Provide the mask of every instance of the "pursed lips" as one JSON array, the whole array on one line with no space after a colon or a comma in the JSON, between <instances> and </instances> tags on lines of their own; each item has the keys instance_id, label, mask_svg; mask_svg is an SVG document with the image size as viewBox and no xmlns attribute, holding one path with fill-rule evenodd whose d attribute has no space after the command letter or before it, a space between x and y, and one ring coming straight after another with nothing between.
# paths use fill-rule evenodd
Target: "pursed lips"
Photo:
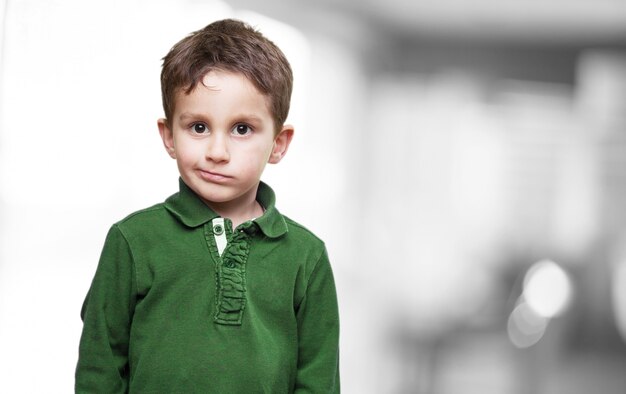
<instances>
[{"instance_id":1,"label":"pursed lips","mask_svg":"<svg viewBox=\"0 0 626 394\"><path fill-rule=\"evenodd\" d=\"M204 179L211 182L223 182L228 180L232 178L232 177L227 175L216 172L203 170L199 169L198 171L197 169L198 174Z\"/></svg>"}]
</instances>

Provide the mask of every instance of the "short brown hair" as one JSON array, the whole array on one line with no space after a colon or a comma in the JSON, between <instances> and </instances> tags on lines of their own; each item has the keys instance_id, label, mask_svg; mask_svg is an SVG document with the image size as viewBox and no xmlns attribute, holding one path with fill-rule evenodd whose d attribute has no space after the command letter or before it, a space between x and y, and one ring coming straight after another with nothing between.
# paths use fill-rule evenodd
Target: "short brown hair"
<instances>
[{"instance_id":1,"label":"short brown hair","mask_svg":"<svg viewBox=\"0 0 626 394\"><path fill-rule=\"evenodd\" d=\"M189 94L210 70L219 70L241 73L264 95L269 99L269 109L273 117L275 129L280 131L288 115L293 82L292 70L284 54L275 44L249 25L241 21L230 19L225 19L210 24L200 30L194 32L175 44L163 60L161 79L162 100L166 119L169 124L175 108L175 97L179 90Z\"/></svg>"}]
</instances>

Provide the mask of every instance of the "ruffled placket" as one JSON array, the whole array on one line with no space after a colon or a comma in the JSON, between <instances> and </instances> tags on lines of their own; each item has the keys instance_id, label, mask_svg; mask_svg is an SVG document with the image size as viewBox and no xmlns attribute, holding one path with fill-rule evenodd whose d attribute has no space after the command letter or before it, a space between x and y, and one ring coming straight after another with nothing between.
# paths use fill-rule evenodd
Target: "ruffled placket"
<instances>
[{"instance_id":1,"label":"ruffled placket","mask_svg":"<svg viewBox=\"0 0 626 394\"><path fill-rule=\"evenodd\" d=\"M235 231L231 231L231 223L228 219L216 218L205 225L205 236L215 264L215 278L217 292L214 319L217 324L234 325L241 325L246 302L246 265L249 253L250 243L250 238L256 231L256 224L249 222L241 224Z\"/></svg>"}]
</instances>

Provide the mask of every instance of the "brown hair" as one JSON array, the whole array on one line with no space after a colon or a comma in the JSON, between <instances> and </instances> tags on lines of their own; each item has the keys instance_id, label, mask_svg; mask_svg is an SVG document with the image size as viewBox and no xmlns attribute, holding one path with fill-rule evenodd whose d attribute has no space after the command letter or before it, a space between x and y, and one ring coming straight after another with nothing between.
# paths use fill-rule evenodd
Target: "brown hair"
<instances>
[{"instance_id":1,"label":"brown hair","mask_svg":"<svg viewBox=\"0 0 626 394\"><path fill-rule=\"evenodd\" d=\"M163 58L161 77L162 100L166 119L170 124L175 107L175 97L180 89L189 94L210 70L219 70L241 73L264 95L269 99L269 109L272 114L276 131L281 129L288 115L293 82L292 70L282 51L272 42L246 23L231 19L225 19L209 24L204 28L192 33L174 45L167 55Z\"/></svg>"}]
</instances>

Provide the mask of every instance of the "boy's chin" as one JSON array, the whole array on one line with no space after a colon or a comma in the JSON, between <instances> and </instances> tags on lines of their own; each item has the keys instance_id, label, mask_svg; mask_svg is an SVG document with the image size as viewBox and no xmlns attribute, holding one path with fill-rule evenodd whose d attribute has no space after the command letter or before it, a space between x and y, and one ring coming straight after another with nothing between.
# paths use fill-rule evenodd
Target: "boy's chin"
<instances>
[{"instance_id":1,"label":"boy's chin","mask_svg":"<svg viewBox=\"0 0 626 394\"><path fill-rule=\"evenodd\" d=\"M206 203L210 205L227 205L236 204L239 202L244 202L246 195L253 193L256 197L256 190L242 190L238 187L219 184L211 184L204 182L199 185L190 185L191 189Z\"/></svg>"}]
</instances>

